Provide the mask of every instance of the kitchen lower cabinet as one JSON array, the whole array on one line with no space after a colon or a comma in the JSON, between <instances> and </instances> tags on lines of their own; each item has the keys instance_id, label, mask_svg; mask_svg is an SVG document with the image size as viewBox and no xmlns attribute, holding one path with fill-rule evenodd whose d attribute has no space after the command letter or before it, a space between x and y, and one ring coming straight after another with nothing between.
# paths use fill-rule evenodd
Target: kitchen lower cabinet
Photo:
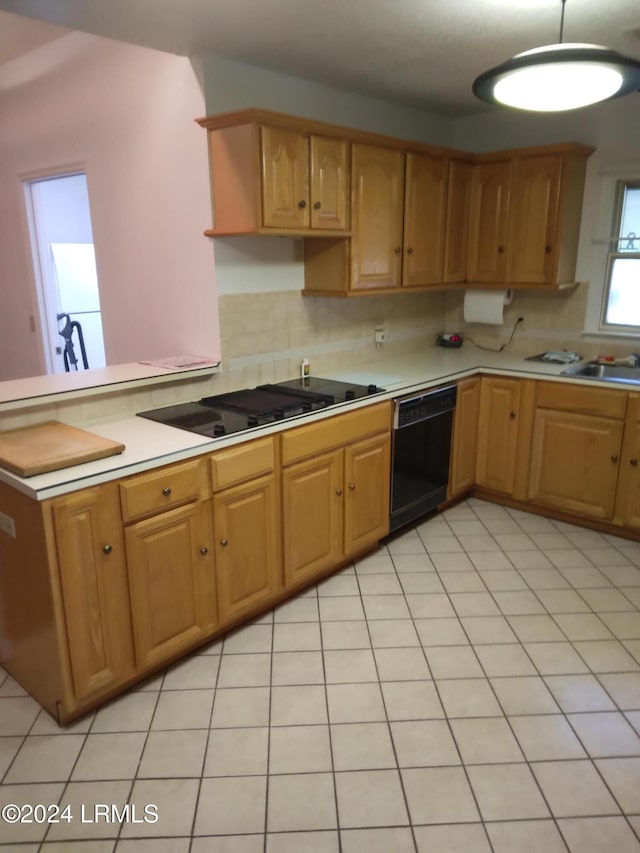
<instances>
[{"instance_id":1,"label":"kitchen lower cabinet","mask_svg":"<svg viewBox=\"0 0 640 853\"><path fill-rule=\"evenodd\" d=\"M343 499L343 450L319 455L283 470L282 479L284 533L284 561L285 581L286 585L295 585L316 576L331 565L338 565L343 555L344 504Z\"/></svg>"},{"instance_id":2,"label":"kitchen lower cabinet","mask_svg":"<svg viewBox=\"0 0 640 853\"><path fill-rule=\"evenodd\" d=\"M275 473L230 488L215 494L213 501L217 586L221 626L263 608L282 590L280 568L280 521L278 489Z\"/></svg>"},{"instance_id":3,"label":"kitchen lower cabinet","mask_svg":"<svg viewBox=\"0 0 640 853\"><path fill-rule=\"evenodd\" d=\"M610 520L613 516L618 478L627 395L623 392L539 382L536 389L527 498L533 503L588 518Z\"/></svg>"},{"instance_id":4,"label":"kitchen lower cabinet","mask_svg":"<svg viewBox=\"0 0 640 853\"><path fill-rule=\"evenodd\" d=\"M144 669L170 659L203 639L215 629L217 622L213 557L213 538L210 502L205 501L170 510L132 525L125 530L137 668Z\"/></svg>"},{"instance_id":5,"label":"kitchen lower cabinet","mask_svg":"<svg viewBox=\"0 0 640 853\"><path fill-rule=\"evenodd\" d=\"M117 488L115 483L86 489L54 500L51 504L56 553L74 700L79 703L112 689L135 674L132 631L124 541Z\"/></svg>"},{"instance_id":6,"label":"kitchen lower cabinet","mask_svg":"<svg viewBox=\"0 0 640 853\"><path fill-rule=\"evenodd\" d=\"M474 377L457 383L457 396L453 427L451 458L448 497L452 498L470 490L474 486L476 478L476 466L478 439L478 428L480 401L480 379Z\"/></svg>"},{"instance_id":7,"label":"kitchen lower cabinet","mask_svg":"<svg viewBox=\"0 0 640 853\"><path fill-rule=\"evenodd\" d=\"M476 482L478 486L521 499L525 496L526 476L528 463L531 416L531 401L534 383L530 381L492 376L482 376L481 381L480 401L478 417L478 435L476 473Z\"/></svg>"},{"instance_id":8,"label":"kitchen lower cabinet","mask_svg":"<svg viewBox=\"0 0 640 853\"><path fill-rule=\"evenodd\" d=\"M381 403L364 410L333 418L329 423L318 423L285 432L282 437L283 473L283 517L285 585L290 586L299 585L321 575L347 558L374 546L389 531L390 445L391 403Z\"/></svg>"},{"instance_id":9,"label":"kitchen lower cabinet","mask_svg":"<svg viewBox=\"0 0 640 853\"><path fill-rule=\"evenodd\" d=\"M618 482L614 521L619 524L640 530L640 394L629 394L623 441L621 450Z\"/></svg>"},{"instance_id":10,"label":"kitchen lower cabinet","mask_svg":"<svg viewBox=\"0 0 640 853\"><path fill-rule=\"evenodd\" d=\"M390 435L383 435L349 445L344 451L345 475L345 502L344 549L345 555L356 554L375 544L388 533L389 523Z\"/></svg>"},{"instance_id":11,"label":"kitchen lower cabinet","mask_svg":"<svg viewBox=\"0 0 640 853\"><path fill-rule=\"evenodd\" d=\"M537 409L534 422L529 481L529 499L534 503L587 517L611 519L613 514L623 427L622 423L604 418L576 413Z\"/></svg>"}]
</instances>

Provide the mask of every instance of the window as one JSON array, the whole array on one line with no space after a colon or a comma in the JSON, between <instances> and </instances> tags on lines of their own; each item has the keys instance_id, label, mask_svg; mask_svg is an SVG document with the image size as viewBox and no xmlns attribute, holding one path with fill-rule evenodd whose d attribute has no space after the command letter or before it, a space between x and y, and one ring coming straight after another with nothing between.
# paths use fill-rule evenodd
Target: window
<instances>
[{"instance_id":1,"label":"window","mask_svg":"<svg viewBox=\"0 0 640 853\"><path fill-rule=\"evenodd\" d=\"M640 180L618 180L616 184L612 223L608 248L605 278L605 287L600 327L604 331L635 332L640 325Z\"/></svg>"}]
</instances>

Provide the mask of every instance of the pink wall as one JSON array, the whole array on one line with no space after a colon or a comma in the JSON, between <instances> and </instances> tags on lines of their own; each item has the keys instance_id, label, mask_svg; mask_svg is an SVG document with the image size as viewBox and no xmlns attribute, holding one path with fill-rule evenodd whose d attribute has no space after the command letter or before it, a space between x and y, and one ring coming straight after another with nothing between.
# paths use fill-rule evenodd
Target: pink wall
<instances>
[{"instance_id":1,"label":"pink wall","mask_svg":"<svg viewBox=\"0 0 640 853\"><path fill-rule=\"evenodd\" d=\"M212 244L201 233L211 222L209 174L205 133L193 120L205 113L204 96L189 59L74 32L0 69L0 380L43 373L37 337L29 329L29 315L35 313L33 275L24 208L22 179L83 167L87 174L108 365L187 352L221 358Z\"/></svg>"}]
</instances>

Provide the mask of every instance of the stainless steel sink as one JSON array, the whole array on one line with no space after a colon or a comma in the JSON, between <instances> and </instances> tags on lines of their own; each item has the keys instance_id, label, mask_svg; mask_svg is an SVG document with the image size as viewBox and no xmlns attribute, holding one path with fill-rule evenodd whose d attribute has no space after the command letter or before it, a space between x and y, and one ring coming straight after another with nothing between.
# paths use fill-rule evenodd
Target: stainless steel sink
<instances>
[{"instance_id":1,"label":"stainless steel sink","mask_svg":"<svg viewBox=\"0 0 640 853\"><path fill-rule=\"evenodd\" d=\"M605 364L601 364L597 362L589 362L581 364L576 364L569 367L562 371L562 375L567 375L590 379L595 379L603 381L630 383L640 384L640 367L635 367Z\"/></svg>"}]
</instances>

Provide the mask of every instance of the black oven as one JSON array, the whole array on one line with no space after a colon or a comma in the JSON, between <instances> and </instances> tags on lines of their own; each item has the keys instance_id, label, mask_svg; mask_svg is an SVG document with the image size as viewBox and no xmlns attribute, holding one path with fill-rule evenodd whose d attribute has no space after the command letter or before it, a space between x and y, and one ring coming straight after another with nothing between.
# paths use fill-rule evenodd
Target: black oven
<instances>
[{"instance_id":1,"label":"black oven","mask_svg":"<svg viewBox=\"0 0 640 853\"><path fill-rule=\"evenodd\" d=\"M448 485L453 418L456 402L456 386L450 386L395 400L392 459L390 532L395 530L424 516L446 500Z\"/></svg>"}]
</instances>

